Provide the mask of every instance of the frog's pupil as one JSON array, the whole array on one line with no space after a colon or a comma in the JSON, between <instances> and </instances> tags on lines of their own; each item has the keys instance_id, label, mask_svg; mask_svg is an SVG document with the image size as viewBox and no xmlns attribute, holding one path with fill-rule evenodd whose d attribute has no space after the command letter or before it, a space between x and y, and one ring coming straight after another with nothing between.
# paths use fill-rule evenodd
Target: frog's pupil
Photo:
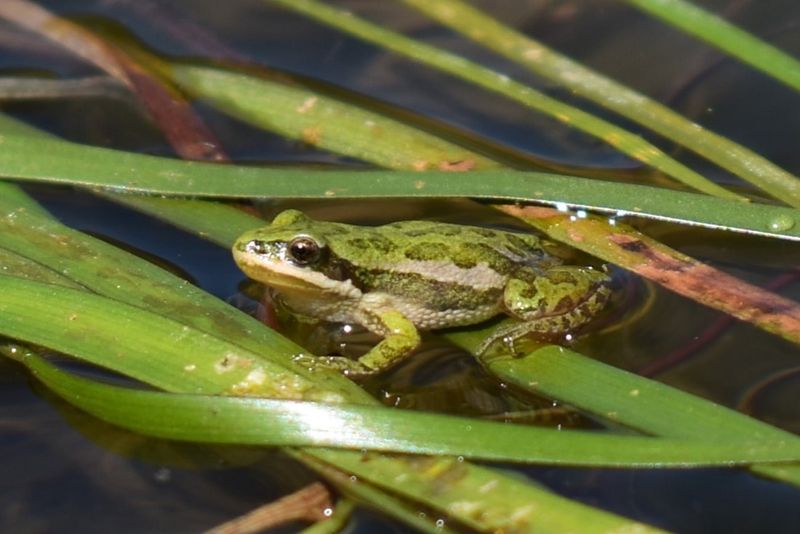
<instances>
[{"instance_id":1,"label":"frog's pupil","mask_svg":"<svg viewBox=\"0 0 800 534\"><path fill-rule=\"evenodd\" d=\"M320 246L310 238L304 237L293 239L289 246L289 252L293 260L297 263L303 265L315 262L320 257Z\"/></svg>"}]
</instances>

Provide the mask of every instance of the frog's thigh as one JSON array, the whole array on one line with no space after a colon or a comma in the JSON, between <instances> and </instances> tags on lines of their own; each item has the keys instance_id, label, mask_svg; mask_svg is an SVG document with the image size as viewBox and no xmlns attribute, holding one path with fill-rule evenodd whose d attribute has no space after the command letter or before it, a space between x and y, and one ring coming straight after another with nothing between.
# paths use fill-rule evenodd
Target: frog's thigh
<instances>
[{"instance_id":1,"label":"frog's thigh","mask_svg":"<svg viewBox=\"0 0 800 534\"><path fill-rule=\"evenodd\" d=\"M598 291L599 276L592 273L588 276L582 271L571 272L564 268L551 277L538 277L534 283L519 279L509 279L504 292L504 304L508 312L520 321L497 329L486 338L477 351L481 353L498 340L504 340L512 344L514 340L532 334L547 338L567 333L583 325L592 317L591 310L592 306L579 305L590 294ZM595 296L598 301L602 300L601 296Z\"/></svg>"},{"instance_id":2,"label":"frog's thigh","mask_svg":"<svg viewBox=\"0 0 800 534\"><path fill-rule=\"evenodd\" d=\"M589 301L594 299L600 301L607 292L602 289L607 281L606 274L587 268L562 266L548 270L545 274L537 276L531 280L512 278L507 282L503 295L504 305L509 314L523 321L530 322L542 322L542 332L547 332L546 325L561 329L575 327L579 323L585 322L587 318L582 316L581 309ZM548 320L562 316L563 320Z\"/></svg>"}]
</instances>

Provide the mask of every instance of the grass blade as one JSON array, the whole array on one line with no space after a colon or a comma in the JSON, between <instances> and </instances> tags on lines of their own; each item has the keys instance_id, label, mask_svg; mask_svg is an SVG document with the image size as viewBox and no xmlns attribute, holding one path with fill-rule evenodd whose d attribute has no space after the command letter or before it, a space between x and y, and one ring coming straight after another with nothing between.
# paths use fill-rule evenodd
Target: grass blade
<instances>
[{"instance_id":1,"label":"grass blade","mask_svg":"<svg viewBox=\"0 0 800 534\"><path fill-rule=\"evenodd\" d=\"M390 118L340 101L313 90L266 79L209 67L172 64L167 69L173 81L189 93L206 101L218 109L243 121L293 139L334 152L393 169L421 171L434 169L455 171L497 168L500 164L473 152Z\"/></svg>"},{"instance_id":2,"label":"grass blade","mask_svg":"<svg viewBox=\"0 0 800 534\"><path fill-rule=\"evenodd\" d=\"M233 334L230 344L253 348L254 354L280 362L291 357L294 345L248 317L206 295L206 306L195 308L195 300L206 294L188 284L166 285L162 279L178 280L141 260L108 245L63 227L51 219L13 185L0 183L0 222L11 226L0 231L0 239L13 241L18 236L35 238L28 244L27 251L38 253L43 262L72 277L78 277L87 292L93 291L135 306L144 304L146 308L160 310L168 317L198 325L210 318L208 334L224 339ZM553 526L578 512L591 526L585 532L603 532L611 525L619 529L631 525L647 529L628 520L555 497L547 491L527 483L520 483L499 472L452 459L436 459L437 463L457 465L461 475L458 479L440 478L441 471L435 473L425 470L426 459L394 457L365 466L363 454L346 451L314 448L295 452L304 458L315 457L348 472L357 467L360 476L386 481L391 473L404 472L413 491L405 491L403 482L395 481L392 490L406 496L409 500L450 515L454 521L472 525L479 529L531 531L536 526L538 532L562 532L555 527L542 530L538 518L525 513L513 514L531 502L543 500L552 506ZM331 400L344 399L352 403L375 403L373 399L342 376L318 371L314 373L309 397ZM461 495L477 495L490 479L495 497L480 518L472 515L472 509L459 508L453 499ZM194 361L191 353L176 353L179 359L169 362L185 372ZM303 376L297 369L289 388L302 388ZM99 261L107 257L120 261L116 271ZM170 388L188 392L186 380L178 380ZM147 295L154 281L160 295L154 298ZM69 264L75 253L85 261ZM241 319L243 329L228 330ZM122 283L132 275L137 284ZM381 459L379 455L370 455L371 460ZM222 373L219 379L224 381L228 373ZM175 371L174 376L180 379L182 374Z\"/></svg>"},{"instance_id":3,"label":"grass blade","mask_svg":"<svg viewBox=\"0 0 800 534\"><path fill-rule=\"evenodd\" d=\"M422 0L402 0L441 23L547 78L590 100L642 125L691 150L765 191L774 197L794 207L800 207L800 181L794 176L753 151L712 132L674 112L665 106L558 53L527 36L515 31L480 11L458 0L440 0L433 2ZM704 24L701 31L706 32Z\"/></svg>"},{"instance_id":4,"label":"grass blade","mask_svg":"<svg viewBox=\"0 0 800 534\"><path fill-rule=\"evenodd\" d=\"M679 294L750 323L800 345L800 304L737 278L687 256L656 241L625 225L616 224L612 227L606 221L596 217L579 218L547 208L504 206L501 210L518 217L552 237L595 256L624 267Z\"/></svg>"},{"instance_id":5,"label":"grass blade","mask_svg":"<svg viewBox=\"0 0 800 534\"><path fill-rule=\"evenodd\" d=\"M690 3L682 0L625 0L631 5L710 44L736 58L740 61L766 74L800 92L800 63L795 58L721 18Z\"/></svg>"},{"instance_id":6,"label":"grass blade","mask_svg":"<svg viewBox=\"0 0 800 534\"><path fill-rule=\"evenodd\" d=\"M743 200L743 197L729 191L710 181L667 155L657 147L636 135L575 107L566 104L513 80L502 74L435 47L423 44L360 19L349 12L342 11L315 0L269 0L375 44L464 79L484 88L499 93L532 109L545 113L562 122L589 134L616 148L630 157L660 170L666 174L700 191L723 198Z\"/></svg>"},{"instance_id":7,"label":"grass blade","mask_svg":"<svg viewBox=\"0 0 800 534\"><path fill-rule=\"evenodd\" d=\"M793 209L718 199L696 194L543 173L507 170L477 171L459 174L455 181L451 172L433 171L424 173L396 171L326 171L309 175L307 170L258 168L228 165L224 166L175 160L74 144L59 140L41 139L34 142L28 135L5 135L0 156L0 175L15 179L106 188L115 191L145 192L166 195L242 198L286 198L467 197L491 199L531 201L561 207L583 208L620 215L629 214L800 241L800 215ZM0 126L13 120L0 118ZM38 157L43 152L48 153L48 158Z\"/></svg>"},{"instance_id":8,"label":"grass blade","mask_svg":"<svg viewBox=\"0 0 800 534\"><path fill-rule=\"evenodd\" d=\"M155 122L178 153L188 159L199 160L224 161L228 159L216 138L195 113L184 98L161 79L145 71L124 53L93 33L74 23L58 16L36 4L27 0L4 0L0 5L0 16L20 26L51 40L97 66L126 85L142 102Z\"/></svg>"},{"instance_id":9,"label":"grass blade","mask_svg":"<svg viewBox=\"0 0 800 534\"><path fill-rule=\"evenodd\" d=\"M609 435L516 425L370 406L316 403L254 398L170 394L132 390L103 384L64 373L30 353L21 359L49 388L73 404L102 419L137 432L162 438L197 442L230 444L331 447L377 451L458 456L493 461L611 467L689 467L796 461L800 460L800 441L790 438L762 442L731 439L712 442ZM17 295L26 296L33 282L3 280L0 276L0 288L9 291L11 298L0 324L0 332L9 333L8 325L25 312L14 302ZM54 323L71 335L76 330L64 321ZM97 327L114 326L114 320L96 321ZM127 357L137 357L127 342Z\"/></svg>"}]
</instances>

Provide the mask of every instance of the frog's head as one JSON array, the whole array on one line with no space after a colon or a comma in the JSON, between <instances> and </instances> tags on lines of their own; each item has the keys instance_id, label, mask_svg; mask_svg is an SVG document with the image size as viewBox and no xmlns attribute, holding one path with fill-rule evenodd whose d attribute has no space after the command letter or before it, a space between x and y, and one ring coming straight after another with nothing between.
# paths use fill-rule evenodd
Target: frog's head
<instances>
[{"instance_id":1,"label":"frog's head","mask_svg":"<svg viewBox=\"0 0 800 534\"><path fill-rule=\"evenodd\" d=\"M343 226L335 223L316 221L297 210L286 210L275 217L271 225L247 232L238 238L232 249L234 258L237 264L247 276L288 295L316 297L326 294L340 298L356 297L361 293L350 281L343 278L332 264L332 257L328 245L328 238L344 231Z\"/></svg>"}]
</instances>

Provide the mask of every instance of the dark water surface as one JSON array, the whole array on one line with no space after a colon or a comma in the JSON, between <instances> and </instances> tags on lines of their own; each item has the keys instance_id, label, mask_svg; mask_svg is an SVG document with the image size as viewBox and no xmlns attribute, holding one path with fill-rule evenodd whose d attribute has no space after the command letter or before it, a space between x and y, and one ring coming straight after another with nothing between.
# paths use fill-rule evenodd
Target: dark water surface
<instances>
[{"instance_id":1,"label":"dark water surface","mask_svg":"<svg viewBox=\"0 0 800 534\"><path fill-rule=\"evenodd\" d=\"M98 422L66 405L34 384L16 365L0 360L0 453L4 468L0 483L0 528L22 532L197 532L303 486L314 476L278 452L241 450L241 465L221 465L209 450L145 439ZM145 2L67 0L46 2L53 10L86 20L114 22L164 56L206 58L205 46L226 59L233 52L253 62L333 84L357 94L424 115L465 133L513 148L523 158L635 173L639 166L604 145L512 103L256 0ZM585 63L665 103L716 132L749 146L789 171L800 174L798 94L613 0L503 2L479 2L502 20ZM611 323L576 346L584 353L628 370L651 372L659 380L731 407L739 407L781 428L800 433L800 350L779 338L737 321L709 330L724 315L620 272L615 275L628 300ZM800 490L735 470L650 471L590 470L539 467L519 470L564 495L676 532L800 532ZM236 296L244 279L227 251L158 221L78 191L52 187L28 187L29 191L66 224L118 244L178 273L224 300ZM531 401L503 390L462 354L435 342L415 362L365 384L371 391L402 407L476 415L494 415L517 410ZM9 104L4 110L63 137L84 143L162 155L173 154L158 132L129 105L99 99ZM661 223L640 223L641 230L673 247L760 286L797 270L800 248L796 244L724 235ZM396 2L353 1L337 3L429 43L449 48L557 96L594 109L514 65L442 29ZM343 159L259 131L198 104L204 119L236 161L338 164ZM263 204L265 217L287 206L299 207L318 217L373 223L414 217L474 222L477 213L464 202L327 202ZM800 4L793 0L747 1L698 1L796 56L800 55ZM91 67L52 47L34 54L10 27L0 25L0 74L39 71L66 78L96 73ZM185 41L164 31L152 13L194 22L220 42ZM725 172L664 142L661 147L716 181L745 187ZM359 532L406 530L371 512L357 513ZM800 301L800 283L790 281L777 292ZM590 425L592 421L567 417L558 423Z\"/></svg>"}]
</instances>

